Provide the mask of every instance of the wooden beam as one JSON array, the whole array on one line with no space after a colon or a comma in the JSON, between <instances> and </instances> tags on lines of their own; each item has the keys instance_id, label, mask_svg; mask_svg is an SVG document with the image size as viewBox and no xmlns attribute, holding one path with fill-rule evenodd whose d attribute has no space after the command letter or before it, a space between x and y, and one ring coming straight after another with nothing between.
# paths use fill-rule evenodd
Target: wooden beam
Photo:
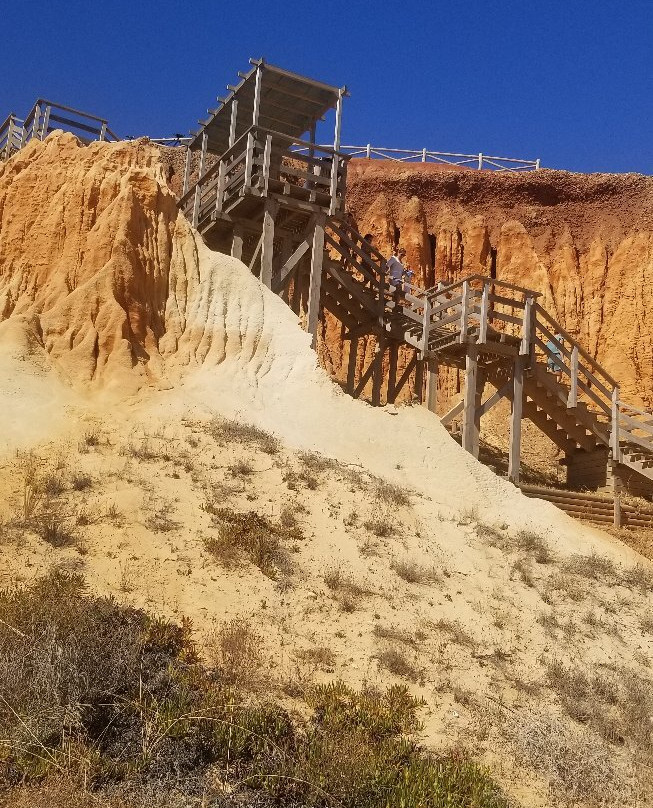
<instances>
[{"instance_id":1,"label":"wooden beam","mask_svg":"<svg viewBox=\"0 0 653 808\"><path fill-rule=\"evenodd\" d=\"M192 153L190 146L187 146L186 149L185 164L182 196L185 196L189 189L189 185L191 169Z\"/></svg>"},{"instance_id":2,"label":"wooden beam","mask_svg":"<svg viewBox=\"0 0 653 808\"><path fill-rule=\"evenodd\" d=\"M441 421L442 425L446 427L459 415L463 412L464 406L464 400L462 400L455 405L446 413L442 416Z\"/></svg>"},{"instance_id":3,"label":"wooden beam","mask_svg":"<svg viewBox=\"0 0 653 808\"><path fill-rule=\"evenodd\" d=\"M483 285L483 289L482 296L480 314L480 323L478 341L479 344L485 344L487 340L488 311L489 305L489 282L485 281Z\"/></svg>"},{"instance_id":4,"label":"wooden beam","mask_svg":"<svg viewBox=\"0 0 653 808\"><path fill-rule=\"evenodd\" d=\"M255 84L253 109L252 126L258 126L259 121L260 105L261 93L262 73L263 67L259 64L256 69Z\"/></svg>"},{"instance_id":5,"label":"wooden beam","mask_svg":"<svg viewBox=\"0 0 653 808\"><path fill-rule=\"evenodd\" d=\"M513 384L513 382L510 378L502 387L497 390L484 402L482 404L479 409L479 417L482 417L504 397L511 397L511 395Z\"/></svg>"},{"instance_id":6,"label":"wooden beam","mask_svg":"<svg viewBox=\"0 0 653 808\"><path fill-rule=\"evenodd\" d=\"M578 347L579 346L575 345L572 347L571 366L571 385L567 403L567 408L574 408L577 406L578 386L579 356Z\"/></svg>"},{"instance_id":7,"label":"wooden beam","mask_svg":"<svg viewBox=\"0 0 653 808\"><path fill-rule=\"evenodd\" d=\"M252 271L255 265L262 247L263 239L263 232L259 238L259 239L248 268Z\"/></svg>"},{"instance_id":8,"label":"wooden beam","mask_svg":"<svg viewBox=\"0 0 653 808\"><path fill-rule=\"evenodd\" d=\"M426 394L425 403L428 410L436 414L437 391L438 375L438 364L436 359L431 359L427 361Z\"/></svg>"},{"instance_id":9,"label":"wooden beam","mask_svg":"<svg viewBox=\"0 0 653 808\"><path fill-rule=\"evenodd\" d=\"M383 379L383 358L386 346L385 340L381 338L377 344L376 353L373 363L372 388L372 395L371 402L373 406L380 406L381 400L381 391Z\"/></svg>"},{"instance_id":10,"label":"wooden beam","mask_svg":"<svg viewBox=\"0 0 653 808\"><path fill-rule=\"evenodd\" d=\"M462 289L462 294L460 320L460 331L459 342L464 344L467 340L467 329L469 309L469 285L467 280L463 282ZM437 323L440 326L447 322L447 317ZM455 321L456 317L455 316L451 319Z\"/></svg>"},{"instance_id":11,"label":"wooden beam","mask_svg":"<svg viewBox=\"0 0 653 808\"><path fill-rule=\"evenodd\" d=\"M394 404L396 400L397 365L398 357L399 343L393 340L388 344L389 362L387 394L387 403Z\"/></svg>"},{"instance_id":12,"label":"wooden beam","mask_svg":"<svg viewBox=\"0 0 653 808\"><path fill-rule=\"evenodd\" d=\"M228 144L230 149L234 145L236 137L237 114L238 106L238 102L234 97L231 102L231 112L230 125L229 142Z\"/></svg>"},{"instance_id":13,"label":"wooden beam","mask_svg":"<svg viewBox=\"0 0 653 808\"><path fill-rule=\"evenodd\" d=\"M508 476L513 483L518 484L520 476L521 448L521 427L523 407L523 383L524 359L521 355L515 359L513 373L513 391L511 412L510 429L509 455Z\"/></svg>"},{"instance_id":14,"label":"wooden beam","mask_svg":"<svg viewBox=\"0 0 653 808\"><path fill-rule=\"evenodd\" d=\"M462 447L477 459L479 451L479 436L477 410L478 353L477 343L471 342L467 345L466 360L466 368L464 390L463 426Z\"/></svg>"},{"instance_id":15,"label":"wooden beam","mask_svg":"<svg viewBox=\"0 0 653 808\"><path fill-rule=\"evenodd\" d=\"M262 284L271 289L272 288L273 266L274 232L275 220L278 210L278 204L270 200L266 200L264 212L262 239L261 266L260 279Z\"/></svg>"},{"instance_id":16,"label":"wooden beam","mask_svg":"<svg viewBox=\"0 0 653 808\"><path fill-rule=\"evenodd\" d=\"M347 379L347 391L352 395L355 388L355 380L358 349L358 337L353 337L349 342L348 368Z\"/></svg>"},{"instance_id":17,"label":"wooden beam","mask_svg":"<svg viewBox=\"0 0 653 808\"><path fill-rule=\"evenodd\" d=\"M235 223L233 229L233 233L231 251L231 255L239 260L242 260L244 237L243 226L239 223Z\"/></svg>"},{"instance_id":18,"label":"wooden beam","mask_svg":"<svg viewBox=\"0 0 653 808\"><path fill-rule=\"evenodd\" d=\"M415 393L418 401L421 403L424 397L424 371L425 361L422 359L417 359L416 363L415 384Z\"/></svg>"},{"instance_id":19,"label":"wooden beam","mask_svg":"<svg viewBox=\"0 0 653 808\"><path fill-rule=\"evenodd\" d=\"M399 395L399 394L409 379L410 375L417 365L417 355L415 352L412 357L399 380L395 386L395 396Z\"/></svg>"},{"instance_id":20,"label":"wooden beam","mask_svg":"<svg viewBox=\"0 0 653 808\"><path fill-rule=\"evenodd\" d=\"M311 344L315 349L316 343L322 274L322 268L324 256L324 239L325 217L322 215L317 218L314 229L309 286L307 321L307 329L312 338Z\"/></svg>"}]
</instances>

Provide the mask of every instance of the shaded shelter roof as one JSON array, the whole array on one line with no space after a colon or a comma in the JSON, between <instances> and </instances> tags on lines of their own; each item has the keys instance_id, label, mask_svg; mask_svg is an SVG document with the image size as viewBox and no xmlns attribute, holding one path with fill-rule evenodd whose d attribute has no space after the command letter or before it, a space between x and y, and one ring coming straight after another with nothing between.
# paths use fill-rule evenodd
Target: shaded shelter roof
<instances>
[{"instance_id":1,"label":"shaded shelter roof","mask_svg":"<svg viewBox=\"0 0 653 808\"><path fill-rule=\"evenodd\" d=\"M208 135L207 151L221 155L228 149L232 114L232 102L237 101L235 140L239 138L252 126L256 93L257 71L261 70L258 126L296 138L309 131L314 123L322 118L329 109L336 107L339 98L347 94L346 87L337 88L268 64L262 60L249 60L253 67L246 73L239 73L241 80L235 87L227 86L231 93L225 98L220 98L220 107L209 111L211 116L200 122L203 128L196 132L190 148L199 148L203 131Z\"/></svg>"}]
</instances>

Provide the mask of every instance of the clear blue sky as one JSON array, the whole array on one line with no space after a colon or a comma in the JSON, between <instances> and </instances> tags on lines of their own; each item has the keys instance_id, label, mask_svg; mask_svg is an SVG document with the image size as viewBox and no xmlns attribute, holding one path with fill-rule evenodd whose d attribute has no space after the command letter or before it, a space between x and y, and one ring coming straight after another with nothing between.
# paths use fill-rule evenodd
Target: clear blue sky
<instances>
[{"instance_id":1,"label":"clear blue sky","mask_svg":"<svg viewBox=\"0 0 653 808\"><path fill-rule=\"evenodd\" d=\"M0 36L3 70L0 86L0 119L10 111L24 114L39 95L104 116L120 135L187 133L253 56L336 85L347 84L352 96L345 103L343 142L491 154L542 159L544 165L582 171L634 171L653 174L653 7L651 0L383 0L314 1L290 0L184 0L36 0L11 2L3 0Z\"/></svg>"}]
</instances>

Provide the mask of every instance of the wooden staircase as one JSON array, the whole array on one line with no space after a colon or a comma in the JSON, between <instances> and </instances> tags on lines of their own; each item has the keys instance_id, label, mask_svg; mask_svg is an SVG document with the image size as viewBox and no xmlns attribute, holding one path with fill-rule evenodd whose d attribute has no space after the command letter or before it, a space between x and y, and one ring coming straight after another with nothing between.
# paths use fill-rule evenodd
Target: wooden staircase
<instances>
[{"instance_id":1,"label":"wooden staircase","mask_svg":"<svg viewBox=\"0 0 653 808\"><path fill-rule=\"evenodd\" d=\"M331 217L327 222L325 246L328 251L322 288L323 306L342 321L350 333L367 332L416 349L421 362L460 368L468 367L469 347L473 347L481 378L495 387L494 399L506 398L515 404L514 368L517 361L522 365L520 417L528 419L568 455L579 451L591 453L601 446L609 448L614 463L653 481L653 415L621 401L618 384L538 302L538 292L483 276L472 276L444 288L424 290L406 284L404 298L399 305L393 300L386 276L386 258L340 217ZM458 414L466 407L457 405Z\"/></svg>"}]
</instances>

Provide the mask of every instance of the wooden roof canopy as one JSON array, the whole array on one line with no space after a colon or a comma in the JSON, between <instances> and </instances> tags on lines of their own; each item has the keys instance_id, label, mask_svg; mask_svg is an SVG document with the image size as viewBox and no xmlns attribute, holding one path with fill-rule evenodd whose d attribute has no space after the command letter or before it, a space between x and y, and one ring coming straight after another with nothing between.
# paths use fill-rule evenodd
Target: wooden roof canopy
<instances>
[{"instance_id":1,"label":"wooden roof canopy","mask_svg":"<svg viewBox=\"0 0 653 808\"><path fill-rule=\"evenodd\" d=\"M337 88L268 64L261 60L250 59L251 69L246 73L238 73L241 80L237 86L226 86L230 93L226 98L218 98L220 105L216 110L209 110L210 116L205 120L198 121L203 128L195 133L190 145L191 149L199 149L203 134L208 134L207 151L219 155L223 154L233 142L237 140L254 125L298 139L306 133L332 108L338 108L344 95L348 95L347 87ZM256 120L257 85L259 94L258 115ZM231 113L236 104L235 115ZM235 132L231 132L235 121Z\"/></svg>"}]
</instances>

